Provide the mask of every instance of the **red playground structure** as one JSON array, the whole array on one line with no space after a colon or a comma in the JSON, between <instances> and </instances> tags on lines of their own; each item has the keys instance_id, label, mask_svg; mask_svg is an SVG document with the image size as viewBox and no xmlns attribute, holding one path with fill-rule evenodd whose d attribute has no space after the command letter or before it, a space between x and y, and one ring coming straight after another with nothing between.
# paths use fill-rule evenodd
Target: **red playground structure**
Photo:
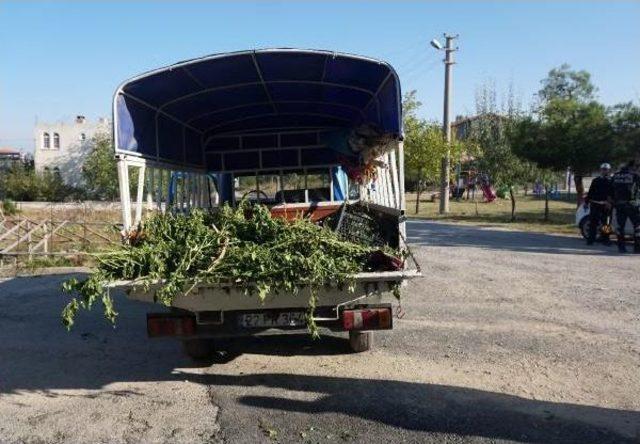
<instances>
[{"instance_id":1,"label":"red playground structure","mask_svg":"<svg viewBox=\"0 0 640 444\"><path fill-rule=\"evenodd\" d=\"M488 175L483 173L478 175L480 176L478 177L481 190L482 190L485 202L489 203L494 201L497 197L496 193L495 193L491 187L490 181Z\"/></svg>"},{"instance_id":2,"label":"red playground structure","mask_svg":"<svg viewBox=\"0 0 640 444\"><path fill-rule=\"evenodd\" d=\"M452 184L451 191L452 197L458 199L464 198L465 191L467 195L466 199L469 200L473 194L473 200L475 200L475 192L478 187L482 190L484 201L486 203L490 203L496 200L497 196L491 186L489 175L485 173L479 173L474 168L464 171L459 171L457 181Z\"/></svg>"},{"instance_id":3,"label":"red playground structure","mask_svg":"<svg viewBox=\"0 0 640 444\"><path fill-rule=\"evenodd\" d=\"M482 184L481 187L485 201L488 202L493 202L497 197L495 193L489 184Z\"/></svg>"}]
</instances>

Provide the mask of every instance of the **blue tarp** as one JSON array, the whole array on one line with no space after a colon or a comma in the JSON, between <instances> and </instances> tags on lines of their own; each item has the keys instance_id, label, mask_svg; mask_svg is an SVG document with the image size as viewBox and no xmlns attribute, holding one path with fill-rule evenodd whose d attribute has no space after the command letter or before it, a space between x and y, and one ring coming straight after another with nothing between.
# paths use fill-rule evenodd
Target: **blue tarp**
<instances>
[{"instance_id":1,"label":"blue tarp","mask_svg":"<svg viewBox=\"0 0 640 444\"><path fill-rule=\"evenodd\" d=\"M241 134L288 130L326 128L343 135L348 129L366 125L382 133L401 137L401 100L399 80L393 68L384 62L357 56L326 51L282 49L271 49L220 54L187 61L141 75L126 82L119 87L114 98L114 114L116 151L137 153L147 158L168 160L173 163L203 167L215 171L221 169L215 156L209 157L206 153L227 134ZM305 158L302 163L335 162L336 156L327 152ZM232 151L241 151L243 146L229 146L223 148Z\"/></svg>"}]
</instances>

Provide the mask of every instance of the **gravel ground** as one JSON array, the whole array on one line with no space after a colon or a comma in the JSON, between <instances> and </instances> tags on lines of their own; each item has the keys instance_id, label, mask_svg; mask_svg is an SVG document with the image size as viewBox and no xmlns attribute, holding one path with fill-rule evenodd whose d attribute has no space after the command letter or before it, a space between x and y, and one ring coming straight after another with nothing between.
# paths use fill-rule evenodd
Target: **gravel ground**
<instances>
[{"instance_id":1,"label":"gravel ground","mask_svg":"<svg viewBox=\"0 0 640 444\"><path fill-rule=\"evenodd\" d=\"M59 325L58 313L65 300L58 288L65 276L0 280L0 442L362 442L373 443L404 442L640 442L640 256L618 256L611 247L587 247L577 238L525 233L441 223L411 221L408 235L426 276L407 285L402 304L407 316L396 321L394 331L376 333L375 351L351 355L343 338L330 335L315 343L305 336L283 336L221 343L224 352L214 362L195 364L186 359L177 340L146 340L144 314L148 307L118 298L121 315L115 330L103 322L98 312L82 316L73 332L67 334Z\"/></svg>"}]
</instances>

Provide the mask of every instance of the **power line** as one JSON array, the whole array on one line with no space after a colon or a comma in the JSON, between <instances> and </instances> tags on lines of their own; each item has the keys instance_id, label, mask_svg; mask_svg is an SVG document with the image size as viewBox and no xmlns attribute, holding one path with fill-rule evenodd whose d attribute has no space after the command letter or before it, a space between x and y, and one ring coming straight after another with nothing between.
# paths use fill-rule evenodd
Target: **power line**
<instances>
[{"instance_id":1,"label":"power line","mask_svg":"<svg viewBox=\"0 0 640 444\"><path fill-rule=\"evenodd\" d=\"M412 69L409 73L405 73L401 76L403 81L410 81L415 79L416 75L424 75L430 72L434 69L439 65L440 61L439 58L431 61L432 62L425 67L419 64L415 69Z\"/></svg>"},{"instance_id":2,"label":"power line","mask_svg":"<svg viewBox=\"0 0 640 444\"><path fill-rule=\"evenodd\" d=\"M403 71L412 67L417 63L424 60L425 54L422 48L417 48L413 53L409 54L409 56L403 61L394 65L398 71Z\"/></svg>"},{"instance_id":3,"label":"power line","mask_svg":"<svg viewBox=\"0 0 640 444\"><path fill-rule=\"evenodd\" d=\"M402 49L398 50L386 51L381 53L380 57L386 59L393 57L398 57L407 53L408 52L413 50L424 44L424 41L421 39L405 45Z\"/></svg>"}]
</instances>

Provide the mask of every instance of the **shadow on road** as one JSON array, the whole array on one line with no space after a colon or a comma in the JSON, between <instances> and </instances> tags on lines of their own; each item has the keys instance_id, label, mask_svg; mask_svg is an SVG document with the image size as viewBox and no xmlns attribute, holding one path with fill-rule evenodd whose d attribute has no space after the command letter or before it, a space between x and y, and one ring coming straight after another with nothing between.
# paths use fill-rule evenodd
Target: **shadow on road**
<instances>
[{"instance_id":1,"label":"shadow on road","mask_svg":"<svg viewBox=\"0 0 640 444\"><path fill-rule=\"evenodd\" d=\"M98 302L90 312L81 311L72 330L68 333L61 323L60 312L71 296L61 293L60 286L70 275L15 278L0 282L0 395L24 390L47 391L62 389L99 389L112 382L162 381L183 379L173 371L177 368L205 367L230 361L243 353L270 354L284 356L304 355L317 356L342 354L350 352L346 340L325 335L320 341L313 341L308 334L286 335L271 337L239 338L220 342L219 349L225 351L207 362L194 362L185 355L180 341L172 338L149 340L146 331L146 313L151 309L158 311L160 307L126 299L122 293L114 294L116 309L120 313L114 327L102 317L102 308Z\"/></svg>"},{"instance_id":2,"label":"shadow on road","mask_svg":"<svg viewBox=\"0 0 640 444\"><path fill-rule=\"evenodd\" d=\"M34 391L47 391L61 389L100 389L109 383L180 379L172 373L175 367L188 367L193 365L184 355L177 341L149 341L146 336L145 314L149 306L127 300L121 294L116 297L116 310L121 311L116 326L112 326L103 318L100 303L96 304L91 312L81 312L73 329L68 333L61 323L60 312L71 296L61 293L61 283L72 275L15 278L0 282L0 394L27 390Z\"/></svg>"},{"instance_id":3,"label":"shadow on road","mask_svg":"<svg viewBox=\"0 0 640 444\"><path fill-rule=\"evenodd\" d=\"M439 247L473 247L492 250L502 250L531 253L564 254L587 255L618 255L615 246L606 246L599 244L589 247L582 238L576 237L494 229L479 226L475 226L419 220L410 220L408 224L408 241L412 244Z\"/></svg>"},{"instance_id":4,"label":"shadow on road","mask_svg":"<svg viewBox=\"0 0 640 444\"><path fill-rule=\"evenodd\" d=\"M524 442L633 443L638 441L613 431L623 429L631 430L640 423L640 412L540 401L497 393L460 387L399 381L284 374L256 374L252 375L207 375L200 381L213 386L238 386L241 393L256 391L247 388L282 389L289 391L320 393L318 400L310 401L273 396L242 395L238 400L242 404L252 407L310 414L337 413L380 423L407 430L456 434L460 436L476 436L494 439L506 439Z\"/></svg>"},{"instance_id":5,"label":"shadow on road","mask_svg":"<svg viewBox=\"0 0 640 444\"><path fill-rule=\"evenodd\" d=\"M219 386L238 386L240 394L237 402L252 407L310 414L333 412L409 430L439 432L532 442L635 442L623 434L640 424L640 412L539 401L469 388L398 381L285 374L227 375L192 373L187 369L195 364L185 357L177 340L150 340L146 338L145 315L148 305L116 297L117 307L121 312L116 329L101 318L100 307L79 316L75 330L67 333L60 323L59 312L68 298L58 290L62 281L69 276L35 278L18 278L0 282L0 395L39 392L46 396L98 396L108 392L123 396L144 395L131 388L106 387L113 383L184 380L210 385L214 391ZM306 337L288 337L238 340L231 348L237 353L275 354L285 356L338 354L347 352L346 340L328 337L316 344ZM303 401L274 396L272 388L322 394L317 400ZM73 394L59 393L60 389L83 389L95 392Z\"/></svg>"},{"instance_id":6,"label":"shadow on road","mask_svg":"<svg viewBox=\"0 0 640 444\"><path fill-rule=\"evenodd\" d=\"M320 339L312 339L308 333L297 333L295 334L278 334L266 336L248 337L242 337L230 339L223 339L216 341L218 349L223 350L232 355L251 354L281 356L321 356L342 355L352 353L345 336L340 337L323 334Z\"/></svg>"}]
</instances>

